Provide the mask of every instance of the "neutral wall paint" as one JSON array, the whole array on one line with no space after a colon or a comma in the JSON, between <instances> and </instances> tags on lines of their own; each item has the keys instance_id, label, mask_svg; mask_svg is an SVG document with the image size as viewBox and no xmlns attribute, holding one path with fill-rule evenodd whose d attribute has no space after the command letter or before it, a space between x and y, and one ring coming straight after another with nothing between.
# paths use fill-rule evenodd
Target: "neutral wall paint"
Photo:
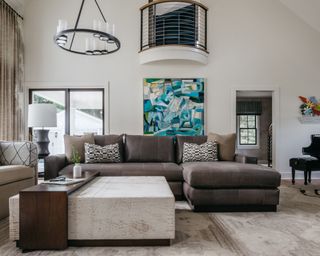
<instances>
[{"instance_id":1,"label":"neutral wall paint","mask_svg":"<svg viewBox=\"0 0 320 256\"><path fill-rule=\"evenodd\" d=\"M207 131L214 131L220 133L227 133L235 130L231 117L231 108L232 88L258 88L271 87L279 89L280 104L277 157L277 169L285 175L289 172L288 159L292 157L301 155L301 148L309 144L310 134L320 132L319 125L301 125L298 120L299 95L314 95L320 97L320 33L305 23L278 0L206 0L200 1L209 7L208 28L209 49L210 53L208 66L180 61L174 61L143 65L139 64L140 19L139 8L148 1L140 0L111 0L101 1L101 5L109 21L116 24L117 34L122 43L122 48L118 53L105 57L87 57L66 53L55 46L52 39L59 18L65 18L70 22L76 18L80 2L79 0L27 0L25 14L26 74L26 86L47 86L70 84L88 86L92 86L110 83L110 128L112 133L142 134L143 125L142 100L142 78L147 77L203 77L207 79ZM89 25L91 19L98 14L93 4L85 9L84 15L90 16L87 20Z\"/></svg>"}]
</instances>

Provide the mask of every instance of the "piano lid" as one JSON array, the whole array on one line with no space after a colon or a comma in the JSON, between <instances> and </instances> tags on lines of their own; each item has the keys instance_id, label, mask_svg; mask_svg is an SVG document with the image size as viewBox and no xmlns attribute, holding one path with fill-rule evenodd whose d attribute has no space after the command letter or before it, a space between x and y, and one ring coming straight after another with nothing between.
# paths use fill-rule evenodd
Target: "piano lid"
<instances>
[{"instance_id":1,"label":"piano lid","mask_svg":"<svg viewBox=\"0 0 320 256\"><path fill-rule=\"evenodd\" d=\"M319 159L320 159L320 134L313 134L315 135L311 135L311 142L310 146L302 148L302 153L305 155L310 155Z\"/></svg>"}]
</instances>

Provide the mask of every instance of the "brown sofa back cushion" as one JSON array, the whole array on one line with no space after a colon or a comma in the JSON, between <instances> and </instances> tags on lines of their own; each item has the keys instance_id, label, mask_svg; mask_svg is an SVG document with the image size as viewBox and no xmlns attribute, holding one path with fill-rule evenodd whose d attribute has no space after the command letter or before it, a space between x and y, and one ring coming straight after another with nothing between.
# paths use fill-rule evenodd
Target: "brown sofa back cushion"
<instances>
[{"instance_id":1,"label":"brown sofa back cushion","mask_svg":"<svg viewBox=\"0 0 320 256\"><path fill-rule=\"evenodd\" d=\"M64 135L65 151L66 157L68 162L71 163L72 163L72 158L73 148L79 153L80 157L80 162L83 163L85 159L84 149L84 145L85 143L94 144L94 135L92 134L86 134L88 135L76 136Z\"/></svg>"},{"instance_id":2,"label":"brown sofa back cushion","mask_svg":"<svg viewBox=\"0 0 320 256\"><path fill-rule=\"evenodd\" d=\"M228 161L234 161L235 153L236 134L235 133L222 135L214 133L209 133L208 136L208 141L214 141L218 143L219 160Z\"/></svg>"},{"instance_id":3,"label":"brown sofa back cushion","mask_svg":"<svg viewBox=\"0 0 320 256\"><path fill-rule=\"evenodd\" d=\"M174 162L175 158L174 153L174 141L173 137L148 136L132 135L125 135L125 156L126 162Z\"/></svg>"},{"instance_id":4,"label":"brown sofa back cushion","mask_svg":"<svg viewBox=\"0 0 320 256\"><path fill-rule=\"evenodd\" d=\"M182 163L183 155L183 147L184 143L194 143L200 145L206 142L207 142L207 136L177 136L176 139L176 161L178 164Z\"/></svg>"},{"instance_id":5,"label":"brown sofa back cushion","mask_svg":"<svg viewBox=\"0 0 320 256\"><path fill-rule=\"evenodd\" d=\"M122 135L95 135L94 138L95 144L103 147L104 146L118 143L119 145L120 157L120 161L123 162L124 160L124 134L120 134Z\"/></svg>"}]
</instances>

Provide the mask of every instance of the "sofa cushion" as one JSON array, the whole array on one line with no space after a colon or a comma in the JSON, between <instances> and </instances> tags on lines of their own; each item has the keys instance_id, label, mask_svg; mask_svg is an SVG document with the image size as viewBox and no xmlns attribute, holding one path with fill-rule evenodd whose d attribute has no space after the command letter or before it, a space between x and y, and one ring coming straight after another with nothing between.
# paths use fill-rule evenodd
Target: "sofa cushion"
<instances>
[{"instance_id":1,"label":"sofa cushion","mask_svg":"<svg viewBox=\"0 0 320 256\"><path fill-rule=\"evenodd\" d=\"M94 138L95 144L103 147L104 146L113 144L118 143L120 152L121 162L125 161L124 160L124 134L120 134L122 135L95 135Z\"/></svg>"},{"instance_id":2,"label":"sofa cushion","mask_svg":"<svg viewBox=\"0 0 320 256\"><path fill-rule=\"evenodd\" d=\"M279 172L270 168L257 165L237 163L235 162L221 161L219 162L209 162L187 163L182 163L184 180L193 187L198 188L218 189L223 188L276 188L280 186L281 176Z\"/></svg>"},{"instance_id":3,"label":"sofa cushion","mask_svg":"<svg viewBox=\"0 0 320 256\"><path fill-rule=\"evenodd\" d=\"M163 176L169 181L183 181L182 172L182 167L174 163L118 163L116 164L112 163L107 164L81 164L83 171L99 171L101 176ZM73 165L69 165L60 171L60 175L72 172Z\"/></svg>"},{"instance_id":4,"label":"sofa cushion","mask_svg":"<svg viewBox=\"0 0 320 256\"><path fill-rule=\"evenodd\" d=\"M208 137L208 141L214 141L218 143L219 155L219 160L228 161L233 161L235 156L235 149L236 139L236 135L235 133L222 135L214 133L209 133Z\"/></svg>"},{"instance_id":5,"label":"sofa cushion","mask_svg":"<svg viewBox=\"0 0 320 256\"><path fill-rule=\"evenodd\" d=\"M207 136L182 136L178 135L176 138L176 161L179 165L182 162L183 158L183 149L184 143L194 143L198 145L202 144L206 142L207 142Z\"/></svg>"},{"instance_id":6,"label":"sofa cushion","mask_svg":"<svg viewBox=\"0 0 320 256\"><path fill-rule=\"evenodd\" d=\"M129 135L125 135L125 156L126 162L174 162L175 158L174 153L174 141L173 137L165 136L167 137L155 136L149 136Z\"/></svg>"},{"instance_id":7,"label":"sofa cushion","mask_svg":"<svg viewBox=\"0 0 320 256\"><path fill-rule=\"evenodd\" d=\"M34 169L30 167L19 165L10 165L6 166L2 165L4 166L0 166L0 185L2 185L14 182L19 181L26 179L33 178L34 176Z\"/></svg>"},{"instance_id":8,"label":"sofa cushion","mask_svg":"<svg viewBox=\"0 0 320 256\"><path fill-rule=\"evenodd\" d=\"M80 157L80 162L83 163L85 159L84 149L84 145L85 143L94 144L94 135L92 134L88 134L86 135L80 136L76 136L64 135L65 151L66 157L68 162L71 163L72 163L72 157L73 149L77 151L79 153Z\"/></svg>"},{"instance_id":9,"label":"sofa cushion","mask_svg":"<svg viewBox=\"0 0 320 256\"><path fill-rule=\"evenodd\" d=\"M184 182L183 187L184 194L192 206L211 206L214 210L214 206L239 206L262 205L279 205L279 190L274 188L272 189L251 188L245 189L246 188L220 189L199 189L192 187L188 184Z\"/></svg>"}]
</instances>

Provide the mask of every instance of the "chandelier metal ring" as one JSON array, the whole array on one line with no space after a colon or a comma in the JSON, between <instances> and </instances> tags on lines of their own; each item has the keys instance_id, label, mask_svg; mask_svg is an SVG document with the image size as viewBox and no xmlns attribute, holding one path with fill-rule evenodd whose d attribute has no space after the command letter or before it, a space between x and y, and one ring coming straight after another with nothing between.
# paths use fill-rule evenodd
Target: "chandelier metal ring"
<instances>
[{"instance_id":1,"label":"chandelier metal ring","mask_svg":"<svg viewBox=\"0 0 320 256\"><path fill-rule=\"evenodd\" d=\"M86 0L82 0L81 3L80 8L75 24L74 28L68 29L66 22L62 27L62 21L59 20L59 24L57 28L57 32L54 36L54 43L64 50L73 53L90 56L98 56L110 54L116 52L120 49L121 45L120 41L115 35L115 28L113 24L112 35L109 31L109 25L97 1L98 0L94 0L94 1L100 13L104 23L106 26L106 31L101 31L101 26L96 26L98 21L94 20L94 24L93 29L87 28L78 28L79 21L81 16L84 5ZM82 51L74 47L74 42L77 33L86 33L90 35L90 36L86 38L86 49ZM96 46L96 42L106 44L101 48ZM92 41L93 46L89 47L90 43L89 40ZM109 51L108 45L113 47ZM69 38L71 38L71 42L67 43ZM96 28L99 27L99 30ZM99 23L101 25L100 20ZM67 36L70 35L70 37Z\"/></svg>"},{"instance_id":2,"label":"chandelier metal ring","mask_svg":"<svg viewBox=\"0 0 320 256\"><path fill-rule=\"evenodd\" d=\"M58 44L57 41L62 37L68 34L84 33L88 33L94 35L98 34L103 38L107 38L103 40L102 40L116 45L116 48L110 51L99 51L101 52L97 55L105 55L113 53L117 51L121 48L121 44L119 40L115 37L108 33L101 31L91 29L78 28L74 29L70 29L64 30L54 36L54 42L62 49L66 51L78 54L86 55L91 56L98 56L94 54L91 54L91 55L86 52L77 51L72 49L73 48L66 47L62 44Z\"/></svg>"}]
</instances>

